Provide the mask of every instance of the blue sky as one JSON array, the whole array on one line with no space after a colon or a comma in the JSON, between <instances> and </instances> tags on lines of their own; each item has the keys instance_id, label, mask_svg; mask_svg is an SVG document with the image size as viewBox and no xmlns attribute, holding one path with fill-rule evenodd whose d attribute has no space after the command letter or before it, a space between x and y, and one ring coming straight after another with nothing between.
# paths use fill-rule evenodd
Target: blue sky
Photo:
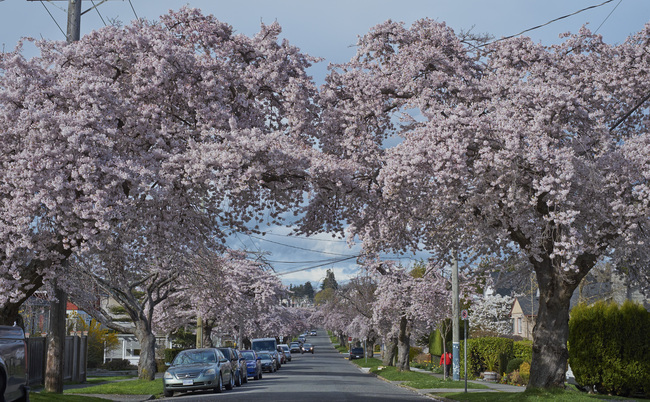
<instances>
[{"instance_id":1,"label":"blue sky","mask_svg":"<svg viewBox=\"0 0 650 402\"><path fill-rule=\"evenodd\" d=\"M495 38L512 35L591 6L597 6L606 0L445 0L346 0L313 1L307 0L259 0L255 1L239 0L109 0L83 15L81 22L81 35L100 28L114 19L126 24L137 17L154 20L171 9L177 9L185 5L196 7L232 25L237 32L252 35L259 30L260 22L269 23L277 20L283 28L283 37L310 55L325 58L324 62L309 70L317 83L322 83L326 73L326 64L346 62L353 56L356 39L375 25L389 19L409 23L424 17L446 22L452 29L492 34ZM272 233L263 239L246 235L232 237L231 246L264 253L278 272L300 271L280 276L285 284L299 284L309 280L316 286L324 278L326 269L332 269L340 282L353 275L358 271L354 258L336 263L332 262L356 255L359 251L358 247L350 249L343 240L337 240L326 234L304 239L287 236L290 230L285 228L273 228ZM560 20L526 33L535 41L550 44L558 41L558 34L569 31L576 33L583 24L603 35L605 41L612 44L622 42L629 34L639 31L650 19L650 0L613 0L603 5ZM47 1L0 0L0 45L6 50L12 50L22 36L59 40L66 40L56 23L65 31L68 0ZM86 10L103 0L83 0L82 10ZM405 265L426 255L401 260ZM27 48L25 53L32 56L33 49Z\"/></svg>"}]
</instances>

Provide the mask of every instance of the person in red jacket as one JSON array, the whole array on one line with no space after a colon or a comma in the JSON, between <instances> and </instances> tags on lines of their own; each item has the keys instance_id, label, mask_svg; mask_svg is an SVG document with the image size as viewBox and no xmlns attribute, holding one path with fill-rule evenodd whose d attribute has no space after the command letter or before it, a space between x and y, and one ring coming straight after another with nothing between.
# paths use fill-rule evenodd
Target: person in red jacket
<instances>
[{"instance_id":1,"label":"person in red jacket","mask_svg":"<svg viewBox=\"0 0 650 402\"><path fill-rule=\"evenodd\" d=\"M440 363L441 366L444 365L444 377L445 379L449 377L452 359L452 355L449 351L441 356Z\"/></svg>"}]
</instances>

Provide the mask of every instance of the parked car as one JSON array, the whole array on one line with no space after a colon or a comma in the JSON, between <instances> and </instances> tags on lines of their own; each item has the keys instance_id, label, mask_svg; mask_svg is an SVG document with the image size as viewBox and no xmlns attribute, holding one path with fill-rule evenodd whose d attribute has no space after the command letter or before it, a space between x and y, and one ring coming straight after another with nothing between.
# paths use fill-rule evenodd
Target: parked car
<instances>
[{"instance_id":1,"label":"parked car","mask_svg":"<svg viewBox=\"0 0 650 402\"><path fill-rule=\"evenodd\" d=\"M317 331L315 330L311 330L310 333L311 336L317 336Z\"/></svg>"},{"instance_id":2,"label":"parked car","mask_svg":"<svg viewBox=\"0 0 650 402\"><path fill-rule=\"evenodd\" d=\"M219 347L219 349L223 354L231 363L232 368L236 386L240 386L247 381L246 366L245 361L241 359L236 349L228 347Z\"/></svg>"},{"instance_id":3,"label":"parked car","mask_svg":"<svg viewBox=\"0 0 650 402\"><path fill-rule=\"evenodd\" d=\"M289 360L289 363L292 359L291 350L288 344L280 344L279 343L278 348L281 348L285 355L288 362Z\"/></svg>"},{"instance_id":4,"label":"parked car","mask_svg":"<svg viewBox=\"0 0 650 402\"><path fill-rule=\"evenodd\" d=\"M350 351L349 356L349 360L363 358L364 356L364 349L360 347L356 348L352 348Z\"/></svg>"},{"instance_id":5,"label":"parked car","mask_svg":"<svg viewBox=\"0 0 650 402\"><path fill-rule=\"evenodd\" d=\"M22 328L15 326L0 326L0 391L4 390L4 397L0 399L4 401L29 401L29 389L27 385L27 349L25 337Z\"/></svg>"},{"instance_id":6,"label":"parked car","mask_svg":"<svg viewBox=\"0 0 650 402\"><path fill-rule=\"evenodd\" d=\"M212 390L217 393L221 392L224 385L227 390L234 389L234 381L233 370L230 361L225 357L221 351L215 348L202 348L200 349L190 349L181 351L175 358L163 376L164 397L172 397L175 392L213 389Z\"/></svg>"},{"instance_id":7,"label":"parked car","mask_svg":"<svg viewBox=\"0 0 650 402\"><path fill-rule=\"evenodd\" d=\"M274 357L267 351L262 351L257 354L260 359L262 371L275 372L277 371L276 361Z\"/></svg>"},{"instance_id":8,"label":"parked car","mask_svg":"<svg viewBox=\"0 0 650 402\"><path fill-rule=\"evenodd\" d=\"M275 360L276 364L276 369L278 370L280 369L282 364L280 355L278 351L276 350L270 350L269 353Z\"/></svg>"},{"instance_id":9,"label":"parked car","mask_svg":"<svg viewBox=\"0 0 650 402\"><path fill-rule=\"evenodd\" d=\"M288 361L286 356L282 348L278 347L277 350L278 358L280 362L280 364L286 364Z\"/></svg>"},{"instance_id":10,"label":"parked car","mask_svg":"<svg viewBox=\"0 0 650 402\"><path fill-rule=\"evenodd\" d=\"M262 379L262 373L261 360L258 356L256 352L252 350L243 350L239 352L244 359L246 364L248 377L253 377L254 380Z\"/></svg>"},{"instance_id":11,"label":"parked car","mask_svg":"<svg viewBox=\"0 0 650 402\"><path fill-rule=\"evenodd\" d=\"M301 343L299 342L292 342L289 344L290 352L294 353L293 352L297 353L301 352Z\"/></svg>"},{"instance_id":12,"label":"parked car","mask_svg":"<svg viewBox=\"0 0 650 402\"><path fill-rule=\"evenodd\" d=\"M304 343L302 346L302 353L310 353L314 354L314 349L313 345L308 343Z\"/></svg>"}]
</instances>

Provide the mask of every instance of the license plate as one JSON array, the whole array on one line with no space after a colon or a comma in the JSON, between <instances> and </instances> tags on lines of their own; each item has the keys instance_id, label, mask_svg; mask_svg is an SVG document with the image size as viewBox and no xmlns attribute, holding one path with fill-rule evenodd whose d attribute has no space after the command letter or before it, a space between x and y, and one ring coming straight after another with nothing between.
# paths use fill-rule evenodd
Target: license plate
<instances>
[{"instance_id":1,"label":"license plate","mask_svg":"<svg viewBox=\"0 0 650 402\"><path fill-rule=\"evenodd\" d=\"M183 381L183 385L185 386L189 386L193 385L193 379L184 379Z\"/></svg>"}]
</instances>

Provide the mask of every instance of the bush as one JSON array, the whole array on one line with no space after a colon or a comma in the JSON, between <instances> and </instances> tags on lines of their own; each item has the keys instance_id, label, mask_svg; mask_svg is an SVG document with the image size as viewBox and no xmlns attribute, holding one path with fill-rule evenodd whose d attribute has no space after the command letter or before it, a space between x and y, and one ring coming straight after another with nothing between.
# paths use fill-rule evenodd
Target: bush
<instances>
[{"instance_id":1,"label":"bush","mask_svg":"<svg viewBox=\"0 0 650 402\"><path fill-rule=\"evenodd\" d=\"M414 358L422 353L422 348L418 347L410 347L409 352L409 362L413 361Z\"/></svg>"},{"instance_id":2,"label":"bush","mask_svg":"<svg viewBox=\"0 0 650 402\"><path fill-rule=\"evenodd\" d=\"M508 362L505 373L508 374L512 373L513 371L518 370L521 365L524 361L523 359L519 358L514 358Z\"/></svg>"},{"instance_id":3,"label":"bush","mask_svg":"<svg viewBox=\"0 0 650 402\"><path fill-rule=\"evenodd\" d=\"M169 349L164 349L164 362L166 362L171 363L178 353L184 349L178 348L167 348Z\"/></svg>"},{"instance_id":4,"label":"bush","mask_svg":"<svg viewBox=\"0 0 650 402\"><path fill-rule=\"evenodd\" d=\"M167 369L168 367L164 359L156 359L156 369L158 373L164 373Z\"/></svg>"},{"instance_id":5,"label":"bush","mask_svg":"<svg viewBox=\"0 0 650 402\"><path fill-rule=\"evenodd\" d=\"M643 306L627 301L621 307L613 303L598 302L591 306L579 305L572 310L569 325L569 361L577 382L583 387L594 388L601 393L625 396L636 394L650 395L650 337L646 334L650 333L650 314Z\"/></svg>"},{"instance_id":6,"label":"bush","mask_svg":"<svg viewBox=\"0 0 650 402\"><path fill-rule=\"evenodd\" d=\"M495 364L494 371L501 373L505 371L508 361L513 358L513 339L495 337L483 337L485 338L468 339L468 351L467 355L468 365L468 377L477 378L480 374L488 369L488 363L491 359ZM464 362L462 357L464 353L464 342L461 342L461 347L460 351L461 359L461 373L464 372Z\"/></svg>"},{"instance_id":7,"label":"bush","mask_svg":"<svg viewBox=\"0 0 650 402\"><path fill-rule=\"evenodd\" d=\"M103 364L103 368L110 371L115 371L130 370L137 369L137 367L132 365L129 360L125 359L113 359L108 361Z\"/></svg>"},{"instance_id":8,"label":"bush","mask_svg":"<svg viewBox=\"0 0 650 402\"><path fill-rule=\"evenodd\" d=\"M530 376L530 363L526 362L523 362L519 368L519 374L525 385L526 384L527 384L529 380Z\"/></svg>"},{"instance_id":9,"label":"bush","mask_svg":"<svg viewBox=\"0 0 650 402\"><path fill-rule=\"evenodd\" d=\"M524 340L520 341L515 341L513 344L513 358L519 358L524 361L531 362L532 360L532 341L528 340Z\"/></svg>"}]
</instances>

